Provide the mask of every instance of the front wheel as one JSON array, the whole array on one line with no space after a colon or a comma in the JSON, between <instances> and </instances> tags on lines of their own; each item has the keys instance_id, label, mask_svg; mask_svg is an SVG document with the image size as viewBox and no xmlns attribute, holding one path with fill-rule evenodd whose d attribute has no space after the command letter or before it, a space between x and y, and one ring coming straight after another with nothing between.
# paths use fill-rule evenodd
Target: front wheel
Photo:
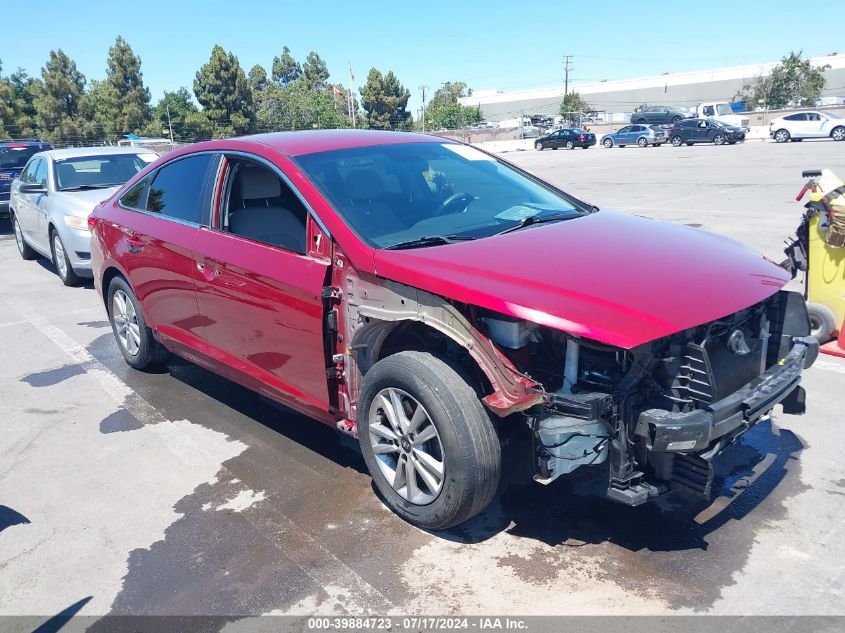
<instances>
[{"instance_id":1,"label":"front wheel","mask_svg":"<svg viewBox=\"0 0 845 633\"><path fill-rule=\"evenodd\" d=\"M683 140L681 136L677 135L676 135L672 137L671 142L674 147L679 147L683 144Z\"/></svg>"},{"instance_id":2,"label":"front wheel","mask_svg":"<svg viewBox=\"0 0 845 633\"><path fill-rule=\"evenodd\" d=\"M534 146L537 151L542 151L544 148L543 144L539 141L535 143Z\"/></svg>"},{"instance_id":3,"label":"front wheel","mask_svg":"<svg viewBox=\"0 0 845 633\"><path fill-rule=\"evenodd\" d=\"M80 278L74 270L68 258L67 253L60 236L56 230L52 230L51 247L54 265L61 280L65 286L75 286L80 282Z\"/></svg>"},{"instance_id":4,"label":"front wheel","mask_svg":"<svg viewBox=\"0 0 845 633\"><path fill-rule=\"evenodd\" d=\"M21 258L25 260L34 260L37 256L37 252L30 246L25 241L21 227L15 213L11 211L10 215L15 237L16 244Z\"/></svg>"},{"instance_id":5,"label":"front wheel","mask_svg":"<svg viewBox=\"0 0 845 633\"><path fill-rule=\"evenodd\" d=\"M603 141L603 146L606 148L612 148L613 146L613 140L609 138Z\"/></svg>"},{"instance_id":6,"label":"front wheel","mask_svg":"<svg viewBox=\"0 0 845 633\"><path fill-rule=\"evenodd\" d=\"M790 140L790 134L786 129L781 129L776 131L773 137L777 143L784 143Z\"/></svg>"},{"instance_id":7,"label":"front wheel","mask_svg":"<svg viewBox=\"0 0 845 633\"><path fill-rule=\"evenodd\" d=\"M114 277L110 283L106 294L108 315L116 341L120 350L126 361L131 367L141 370L160 364L166 360L168 352L154 337L152 331L146 324L137 299L129 284L121 277Z\"/></svg>"},{"instance_id":8,"label":"front wheel","mask_svg":"<svg viewBox=\"0 0 845 633\"><path fill-rule=\"evenodd\" d=\"M841 141L845 140L845 127L839 126L832 130L831 134L831 138L835 141Z\"/></svg>"},{"instance_id":9,"label":"front wheel","mask_svg":"<svg viewBox=\"0 0 845 633\"><path fill-rule=\"evenodd\" d=\"M391 509L407 521L422 528L437 530L454 526L468 520L486 508L496 492L501 472L501 449L495 429L475 390L446 362L425 352L405 351L387 357L376 363L364 377L358 405L359 439L364 459L380 495Z\"/></svg>"},{"instance_id":10,"label":"front wheel","mask_svg":"<svg viewBox=\"0 0 845 633\"><path fill-rule=\"evenodd\" d=\"M722 145L726 142L726 138L723 134L719 133L718 133L714 136L713 141L715 145Z\"/></svg>"}]
</instances>

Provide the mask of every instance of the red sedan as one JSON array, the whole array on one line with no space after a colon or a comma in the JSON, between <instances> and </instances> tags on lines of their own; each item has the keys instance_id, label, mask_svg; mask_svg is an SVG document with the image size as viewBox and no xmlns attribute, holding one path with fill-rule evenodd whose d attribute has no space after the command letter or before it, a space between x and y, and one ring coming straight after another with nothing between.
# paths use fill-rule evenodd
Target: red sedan
<instances>
[{"instance_id":1,"label":"red sedan","mask_svg":"<svg viewBox=\"0 0 845 633\"><path fill-rule=\"evenodd\" d=\"M121 351L129 365L142 370L173 352L359 439L364 459L384 499L403 518L432 530L457 525L482 511L494 496L502 467L499 434L504 430L525 435L535 479L545 484L582 466L609 478L608 497L634 506L671 489L708 497L713 474L711 460L739 435L781 403L788 412L804 412L800 373L817 356L802 296L781 289L790 277L783 269L730 240L690 228L597 209L495 157L471 147L431 136L386 132L324 131L271 134L201 143L170 153L135 176L91 216L93 271Z\"/></svg>"}]
</instances>

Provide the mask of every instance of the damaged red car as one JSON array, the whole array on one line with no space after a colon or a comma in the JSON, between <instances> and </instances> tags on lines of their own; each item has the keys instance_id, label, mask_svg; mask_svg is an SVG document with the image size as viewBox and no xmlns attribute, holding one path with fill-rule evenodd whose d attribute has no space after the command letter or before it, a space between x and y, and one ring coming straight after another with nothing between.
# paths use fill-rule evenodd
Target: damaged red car
<instances>
[{"instance_id":1,"label":"damaged red car","mask_svg":"<svg viewBox=\"0 0 845 633\"><path fill-rule=\"evenodd\" d=\"M738 243L703 231L595 208L498 158L467 145L425 135L347 130L270 134L201 143L172 152L141 172L95 210L91 218L93 272L121 352L130 365L141 370L176 354L359 439L365 463L386 503L403 518L423 528L443 529L481 513L494 496L503 466L499 431L524 432L535 479L544 484L579 469L594 469L608 478L607 496L634 506L670 490L709 496L715 456L780 403L788 413L804 412L801 373L817 356L802 295L784 290L789 273Z\"/></svg>"}]
</instances>

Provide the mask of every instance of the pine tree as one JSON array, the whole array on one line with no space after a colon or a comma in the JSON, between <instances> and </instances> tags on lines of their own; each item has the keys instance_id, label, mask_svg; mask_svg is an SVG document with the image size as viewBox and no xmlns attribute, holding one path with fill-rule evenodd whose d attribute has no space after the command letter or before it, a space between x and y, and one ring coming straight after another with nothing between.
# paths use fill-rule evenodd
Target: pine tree
<instances>
[{"instance_id":1,"label":"pine tree","mask_svg":"<svg viewBox=\"0 0 845 633\"><path fill-rule=\"evenodd\" d=\"M302 75L308 88L312 90L323 90L326 88L329 76L326 64L316 52L312 51L308 54L302 70Z\"/></svg>"},{"instance_id":2,"label":"pine tree","mask_svg":"<svg viewBox=\"0 0 845 633\"><path fill-rule=\"evenodd\" d=\"M289 47L284 45L282 55L274 57L272 67L272 79L276 84L287 85L299 79L302 74L302 68L298 62L291 56Z\"/></svg>"},{"instance_id":3,"label":"pine tree","mask_svg":"<svg viewBox=\"0 0 845 633\"><path fill-rule=\"evenodd\" d=\"M51 50L47 64L42 69L42 83L34 100L37 125L47 138L59 144L78 144L87 140L77 121L81 100L84 93L85 77L77 68L75 63L60 49L56 51Z\"/></svg>"},{"instance_id":4,"label":"pine tree","mask_svg":"<svg viewBox=\"0 0 845 633\"><path fill-rule=\"evenodd\" d=\"M201 67L197 73L193 85L195 97L203 107L203 114L215 126L214 135L220 137L246 133L253 127L254 117L252 93L247 77L235 56L231 52L227 53L218 45L214 45L209 62Z\"/></svg>"},{"instance_id":5,"label":"pine tree","mask_svg":"<svg viewBox=\"0 0 845 633\"><path fill-rule=\"evenodd\" d=\"M263 92L267 84L268 79L266 70L259 64L255 64L249 72L248 77L251 87L254 93L259 93Z\"/></svg>"},{"instance_id":6,"label":"pine tree","mask_svg":"<svg viewBox=\"0 0 845 633\"><path fill-rule=\"evenodd\" d=\"M131 46L119 35L114 44L109 50L106 81L110 87L109 95L114 98L106 123L113 139L127 133L138 132L150 119L150 92L144 85L141 69L141 60L133 51Z\"/></svg>"},{"instance_id":7,"label":"pine tree","mask_svg":"<svg viewBox=\"0 0 845 633\"><path fill-rule=\"evenodd\" d=\"M361 87L362 105L366 113L368 126L373 129L404 129L406 122L410 119L410 114L407 110L407 104L411 93L399 81L391 70L384 76L377 68L373 68L369 71L366 84Z\"/></svg>"}]
</instances>

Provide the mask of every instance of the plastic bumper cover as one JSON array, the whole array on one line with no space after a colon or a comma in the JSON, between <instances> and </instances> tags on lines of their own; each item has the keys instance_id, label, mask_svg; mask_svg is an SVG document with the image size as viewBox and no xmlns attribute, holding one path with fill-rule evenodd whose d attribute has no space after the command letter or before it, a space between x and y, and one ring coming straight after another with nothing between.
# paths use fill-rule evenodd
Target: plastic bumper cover
<instances>
[{"instance_id":1,"label":"plastic bumper cover","mask_svg":"<svg viewBox=\"0 0 845 633\"><path fill-rule=\"evenodd\" d=\"M727 397L713 403L702 409L684 413L675 413L664 410L654 409L643 411L638 418L637 434L645 437L648 450L659 452L695 452L705 450L716 440L730 434L737 435L761 419L778 403L788 404L791 412L802 412L804 393L799 384L802 370L812 365L818 355L819 349L818 341L812 337L802 337L793 339L794 344L788 355L757 378Z\"/></svg>"}]
</instances>

